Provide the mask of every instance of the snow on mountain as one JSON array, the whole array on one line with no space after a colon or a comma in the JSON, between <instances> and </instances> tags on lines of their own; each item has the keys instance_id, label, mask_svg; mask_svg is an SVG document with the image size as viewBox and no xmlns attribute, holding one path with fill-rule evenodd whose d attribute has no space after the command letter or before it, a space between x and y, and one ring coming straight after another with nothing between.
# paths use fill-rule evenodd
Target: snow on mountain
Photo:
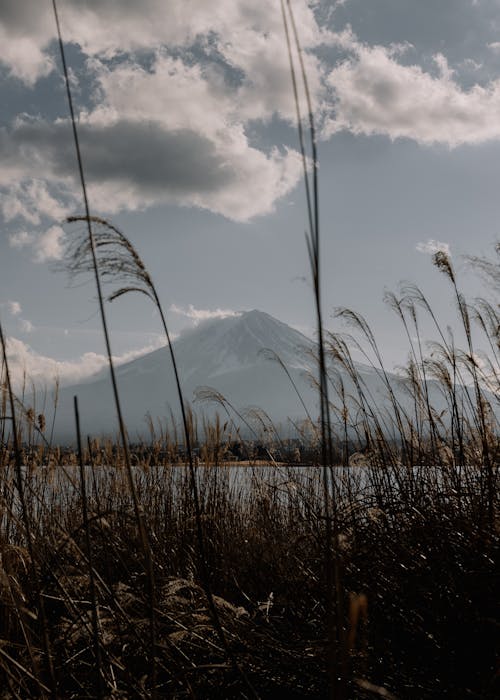
<instances>
[{"instance_id":1,"label":"snow on mountain","mask_svg":"<svg viewBox=\"0 0 500 700\"><path fill-rule=\"evenodd\" d=\"M183 381L188 381L196 377L200 379L218 376L260 364L264 361L259 352L264 348L268 348L276 352L287 366L299 369L310 369L311 361L306 355L313 347L313 343L299 332L261 311L254 310L245 312L238 316L208 321L186 332L172 343L179 366L183 367ZM123 365L117 369L118 376L124 376L136 372L140 374L159 371L164 365L164 348Z\"/></svg>"},{"instance_id":2,"label":"snow on mountain","mask_svg":"<svg viewBox=\"0 0 500 700\"><path fill-rule=\"evenodd\" d=\"M283 422L290 418L301 419L304 412L296 393L282 368L263 353L264 349L277 353L303 394L311 411L316 414L316 394L312 389L308 374L314 365L312 353L315 344L303 334L263 312L254 310L242 313L238 316L208 321L182 334L173 344L185 399L192 404L198 386L209 386L217 390L240 410L249 406L257 406L263 409L277 422ZM161 420L178 413L178 399L168 348L162 348L118 367L116 371L126 424L132 439L139 434L147 435L146 414ZM74 434L73 396L78 395L83 431L87 434L116 434L116 420L114 414L110 381L107 371L102 370L95 378L75 386L63 388L60 393L56 424L56 437L61 440L70 440ZM215 410L208 405L195 402L193 407L206 413Z\"/></svg>"},{"instance_id":3,"label":"snow on mountain","mask_svg":"<svg viewBox=\"0 0 500 700\"><path fill-rule=\"evenodd\" d=\"M287 432L293 426L290 422L306 418L303 403L315 421L318 415L318 395L313 379L316 374L313 342L301 333L264 312L253 310L236 316L208 321L180 336L173 344L185 401L192 405L198 415L213 416L215 411L224 412L220 404L199 401L197 391L201 387L212 387L240 412L251 406L263 409L280 429ZM179 404L169 350L162 348L118 367L116 371L124 417L131 440L148 436L147 414L158 427L158 420L164 425L179 419ZM83 435L117 435L117 428L109 372L103 370L90 381L61 389L56 422L56 439L60 442L73 441L75 436L73 409L73 396L78 395ZM408 416L414 415L413 401L402 380L394 374L384 375L372 367L359 364L356 369L364 391L382 424L391 434L394 424L388 416L393 415L385 382L388 377L396 399ZM354 423L359 412L359 403L355 387L351 379L337 367L331 374L330 401L337 406L341 405L339 394L335 392L336 374L340 372L346 395L350 418ZM438 385L429 382L431 401L438 413L448 408ZM276 359L276 354L285 366L302 399L302 403L291 381ZM332 411L333 424L339 421L339 412Z\"/></svg>"}]
</instances>

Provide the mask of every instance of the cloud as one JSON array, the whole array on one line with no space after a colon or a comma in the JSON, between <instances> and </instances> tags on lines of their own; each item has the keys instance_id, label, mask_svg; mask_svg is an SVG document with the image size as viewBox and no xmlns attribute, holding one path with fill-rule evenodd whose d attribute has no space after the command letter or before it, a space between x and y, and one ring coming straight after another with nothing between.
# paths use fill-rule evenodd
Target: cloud
<instances>
[{"instance_id":1,"label":"cloud","mask_svg":"<svg viewBox=\"0 0 500 700\"><path fill-rule=\"evenodd\" d=\"M52 71L54 66L52 58L43 51L46 42L41 41L34 35L30 36L22 35L22 31L11 34L5 23L1 23L5 18L3 14L5 8L0 9L0 43L2 50L1 61L9 67L11 74L29 86L33 86L39 78L46 76ZM4 0L8 5L10 0ZM15 3L19 6L23 3Z\"/></svg>"},{"instance_id":2,"label":"cloud","mask_svg":"<svg viewBox=\"0 0 500 700\"><path fill-rule=\"evenodd\" d=\"M20 314L22 310L20 303L16 301L8 301L7 304L9 311L11 315L15 316Z\"/></svg>"},{"instance_id":3,"label":"cloud","mask_svg":"<svg viewBox=\"0 0 500 700\"><path fill-rule=\"evenodd\" d=\"M16 301L8 301L7 303L9 311L11 315L15 316L20 314L22 310L20 303Z\"/></svg>"},{"instance_id":4,"label":"cloud","mask_svg":"<svg viewBox=\"0 0 500 700\"><path fill-rule=\"evenodd\" d=\"M63 230L60 226L53 226L36 238L35 249L35 261L41 263L52 260L57 260L61 259L63 252L62 240L65 234Z\"/></svg>"},{"instance_id":5,"label":"cloud","mask_svg":"<svg viewBox=\"0 0 500 700\"><path fill-rule=\"evenodd\" d=\"M20 318L20 314L22 313L22 308L20 302L13 300L9 300L4 302L0 302L0 311L5 308L9 315L17 319L17 326L20 331L27 334L32 333L35 329L35 328L32 322L26 319Z\"/></svg>"},{"instance_id":6,"label":"cloud","mask_svg":"<svg viewBox=\"0 0 500 700\"><path fill-rule=\"evenodd\" d=\"M20 319L19 322L19 326L22 332L23 332L28 334L33 332L35 328L32 322L26 319Z\"/></svg>"},{"instance_id":7,"label":"cloud","mask_svg":"<svg viewBox=\"0 0 500 700\"><path fill-rule=\"evenodd\" d=\"M128 0L67 0L59 9L63 35L66 41L77 44L85 55L112 58L131 52L150 50L151 46L167 45L181 47L190 47L197 42L208 44L222 54L235 59L236 51L244 64L248 46L256 53L252 40L260 39L259 49L274 44L278 36L284 53L281 13L279 3L270 3L266 0L219 0L209 3L204 0L192 0L188 3L159 0L143 0L139 3ZM31 84L51 69L49 50L50 42L56 37L54 17L49 3L42 3L37 0L3 0L0 9L0 29L2 41L2 60L17 77ZM300 27L303 44L307 46L317 43L322 34L316 22L313 10L307 3L298 3L295 9L297 22Z\"/></svg>"},{"instance_id":8,"label":"cloud","mask_svg":"<svg viewBox=\"0 0 500 700\"><path fill-rule=\"evenodd\" d=\"M295 112L280 5L263 0L219 0L209 3L204 0L192 0L188 3L158 0L144 0L140 3L112 0L67 0L59 11L65 43L75 43L93 67L99 64L117 67L126 63L144 64L143 57L159 51L185 55L189 65L203 64L204 77L219 94L223 91L230 92L233 105L247 118L269 119L275 112L294 120ZM0 9L0 31L4 40L1 59L17 77L32 85L54 67L51 42L56 38L55 25L50 5L33 0L5 0ZM313 102L321 88L321 63L306 50L331 42L331 32L317 23L314 2L295 3L294 11L300 34ZM175 112L182 110L183 101L195 102L185 90L181 102L176 104ZM161 90L157 95L168 95L169 90ZM201 101L198 109L203 110L207 106ZM26 47L24 53L18 49L21 44ZM210 120L211 112L205 110L206 115ZM117 80L119 75L111 69Z\"/></svg>"},{"instance_id":9,"label":"cloud","mask_svg":"<svg viewBox=\"0 0 500 700\"><path fill-rule=\"evenodd\" d=\"M33 262L42 263L49 261L61 259L63 252L63 247L62 240L65 236L65 232L60 226L54 225L43 232L39 234L29 233L25 231L10 234L8 238L10 247L20 249L30 247L34 254Z\"/></svg>"},{"instance_id":10,"label":"cloud","mask_svg":"<svg viewBox=\"0 0 500 700\"><path fill-rule=\"evenodd\" d=\"M448 243L443 242L432 239L430 239L426 242L419 242L416 246L416 251L426 254L433 255L437 252L443 252L450 256L451 256L450 247Z\"/></svg>"},{"instance_id":11,"label":"cloud","mask_svg":"<svg viewBox=\"0 0 500 700\"><path fill-rule=\"evenodd\" d=\"M185 317L191 320L196 325L202 321L214 319L221 319L229 317L235 317L241 315L241 312L237 312L229 309L222 309L218 308L214 310L201 309L197 309L190 303L187 308L184 308L173 304L169 307L171 312Z\"/></svg>"},{"instance_id":12,"label":"cloud","mask_svg":"<svg viewBox=\"0 0 500 700\"><path fill-rule=\"evenodd\" d=\"M40 179L33 179L31 173L28 181L9 182L6 175L0 177L0 184L8 184L8 189L0 204L3 216L7 222L19 217L34 225L40 224L43 216L61 221L69 212L68 208L50 192L47 182ZM23 161L19 159L18 164L22 169Z\"/></svg>"},{"instance_id":13,"label":"cloud","mask_svg":"<svg viewBox=\"0 0 500 700\"><path fill-rule=\"evenodd\" d=\"M141 4L111 0L68 0L60 11L65 42L75 42L88 60L80 76L94 94L95 108L87 101L79 115L79 132L92 209L105 215L167 203L199 207L241 222L272 211L277 201L293 189L301 177L301 163L296 151L262 148L250 142L246 131L253 120L268 121L275 114L292 121L296 119L280 7L265 0L219 0L213 4L198 0L186 3L145 0ZM70 126L66 120L30 119L26 116L0 131L0 156L2 160L0 204L4 218L9 221L18 217L33 225L60 220L82 206ZM28 64L24 65L13 50L3 50L2 58L14 74L31 84L48 70L56 27L49 6L30 0L21 3L5 0L0 9L0 24L6 43L15 47L19 41L32 42ZM312 7L302 2L295 8L313 100L318 106L322 100L322 64L307 50L332 41L330 33L319 27Z\"/></svg>"},{"instance_id":14,"label":"cloud","mask_svg":"<svg viewBox=\"0 0 500 700\"><path fill-rule=\"evenodd\" d=\"M36 237L32 234L25 231L21 231L19 232L13 233L8 236L9 245L13 248L20 249L24 248L32 244Z\"/></svg>"},{"instance_id":15,"label":"cloud","mask_svg":"<svg viewBox=\"0 0 500 700\"><path fill-rule=\"evenodd\" d=\"M154 204L167 203L201 207L235 220L243 221L271 211L276 200L291 190L300 178L301 163L297 152L272 150L268 155L250 145L241 127L221 129L209 136L197 129L173 128L156 121L102 118L102 114L88 116L79 129L91 207L103 213L140 209ZM3 172L4 186L9 188L8 177L16 177L22 181L30 176L43 177L57 187L67 203L51 213L57 217L79 201L79 187L70 127L64 120L53 123L37 119L20 121L10 130L0 130L0 153L4 166ZM16 185L9 190L11 197L23 191L34 191L27 185ZM46 188L37 190L46 201L54 200ZM16 212L22 216L22 205L18 204ZM43 213L50 214L48 205Z\"/></svg>"},{"instance_id":16,"label":"cloud","mask_svg":"<svg viewBox=\"0 0 500 700\"><path fill-rule=\"evenodd\" d=\"M115 0L67 0L60 12L65 41L77 44L86 62L77 75L88 96L82 102L78 126L92 212L107 215L167 204L201 208L240 222L271 213L278 201L292 191L301 178L301 161L296 150L261 147L249 136L256 122L265 124L275 117L294 125L295 109L279 2L232 0L178 2ZM409 65L407 45L372 45L361 42L349 27L336 33L319 21L326 8L313 1L294 4L307 74L321 136L326 139L344 129L356 134L383 134L393 138L409 138L425 144L444 143L451 147L500 139L500 80L463 89L444 55L435 53L433 66ZM66 120L24 116L0 130L0 207L5 221L19 219L37 228L61 221L70 213L81 213L82 204L70 124ZM55 27L49 6L33 1L4 0L0 9L0 30L6 43L1 58L13 74L31 84L53 67ZM336 2L337 11L342 14L352 3ZM28 48L20 57L15 47L23 41ZM468 71L480 64L469 58ZM44 259L44 252L37 252L34 259ZM54 235L52 253L58 254Z\"/></svg>"},{"instance_id":17,"label":"cloud","mask_svg":"<svg viewBox=\"0 0 500 700\"><path fill-rule=\"evenodd\" d=\"M0 308L6 308L8 313L12 316L18 316L22 311L21 304L17 301L9 300L5 302L0 302Z\"/></svg>"},{"instance_id":18,"label":"cloud","mask_svg":"<svg viewBox=\"0 0 500 700\"><path fill-rule=\"evenodd\" d=\"M465 144L478 144L500 138L500 80L494 80L483 86L476 84L468 90L462 89L456 81L445 57L437 53L434 58L437 75L424 71L420 65L404 65L397 60L405 50L404 46L370 46L360 43L353 34L345 33L341 36L343 47L352 53L329 73L328 82L335 94L335 117L329 120L325 128L325 137L343 129L363 135L382 134L394 139L409 138L423 144L441 143L453 147Z\"/></svg>"},{"instance_id":19,"label":"cloud","mask_svg":"<svg viewBox=\"0 0 500 700\"><path fill-rule=\"evenodd\" d=\"M39 386L46 386L50 389L58 377L62 386L77 383L94 375L107 367L107 357L101 354L92 352L85 353L79 357L71 360L58 360L38 353L29 345L16 337L8 337L7 342L7 354L13 383L17 390L22 384L25 376ZM165 345L164 337L158 337L157 341L139 349L130 351L114 357L116 366L132 360Z\"/></svg>"},{"instance_id":20,"label":"cloud","mask_svg":"<svg viewBox=\"0 0 500 700\"><path fill-rule=\"evenodd\" d=\"M462 60L466 55L476 59L487 52L487 43L498 40L498 0L443 0L439 2L406 0L377 0L377 4L360 0L349 0L335 13L335 25L338 30L350 25L358 36L365 42L372 45L388 45L403 38L414 46L417 53L426 58L439 47L453 62Z\"/></svg>"}]
</instances>

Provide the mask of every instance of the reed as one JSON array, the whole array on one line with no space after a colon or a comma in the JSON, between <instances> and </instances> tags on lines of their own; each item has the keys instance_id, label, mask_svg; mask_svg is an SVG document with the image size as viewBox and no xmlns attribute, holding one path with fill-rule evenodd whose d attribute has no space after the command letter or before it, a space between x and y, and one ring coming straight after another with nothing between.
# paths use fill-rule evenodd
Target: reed
<instances>
[{"instance_id":1,"label":"reed","mask_svg":"<svg viewBox=\"0 0 500 700\"><path fill-rule=\"evenodd\" d=\"M40 669L38 645L46 633L35 630L25 601L38 600L47 611L45 626L49 645L42 658L51 660L58 690L67 694L103 696L113 693L175 697L187 692L204 697L253 692L258 696L325 697L332 691L326 672L332 649L323 632L329 596L324 575L326 523L324 483L315 469L293 468L293 451L261 408L243 414L214 389L201 389L199 399L214 401L224 413L198 429L196 413L186 410L187 432L203 464L185 472L186 448L175 427L150 421L150 441L128 447L135 466L135 496L150 536L157 586L155 652L147 631L150 602L144 595L143 551L123 457L112 441L90 440L76 452L43 443L43 422L9 388L7 355L3 341L2 470L0 474L2 597L0 673L12 697L37 697L50 694L50 674ZM348 593L342 611L346 623L344 689L347 697L441 697L443 687L455 697L496 697L493 658L495 627L495 562L498 557L498 464L499 326L497 309L485 299L469 302L459 295L455 272L451 290L457 301L457 324L464 326L465 351L445 333L422 290L408 285L386 299L401 321L410 355L399 382L409 397L407 404L395 396L394 377L386 370L374 333L360 314L342 309L338 317L347 321L353 334L329 333L325 344L332 450L350 468L333 468L337 532L335 549L342 562L343 586ZM353 349L364 354L385 389L385 399L374 395L351 355ZM235 421L239 418L253 431L244 448L252 466L236 466L231 449L234 439L243 442ZM302 448L303 461L312 466L323 462L319 425ZM420 328L419 309L434 321L440 341L424 345ZM211 599L231 653L238 653L238 667L228 661L228 649L214 629ZM97 221L97 251L105 251L111 225ZM100 268L116 282L116 268L103 257ZM264 462L255 459L256 443L262 442ZM203 529L203 560L200 553L198 524ZM444 401L445 410L435 407L437 395ZM156 653L155 673L147 661ZM199 500L193 499L193 476Z\"/></svg>"},{"instance_id":2,"label":"reed","mask_svg":"<svg viewBox=\"0 0 500 700\"><path fill-rule=\"evenodd\" d=\"M92 242L85 234L79 235L75 232L69 238L64 257L64 266L73 276L91 271L97 266L104 281L115 286L106 298L111 302L129 293L141 293L152 301L158 312L166 339L176 384L178 401L181 414L194 509L197 535L197 546L202 574L203 584L215 629L231 663L244 680L251 696L256 697L251 684L227 641L213 597L209 570L207 564L206 547L202 521L203 516L192 449L192 416L186 407L174 350L171 343L165 314L153 281L140 256L128 238L114 226L105 220L95 217L89 217L94 229ZM86 217L69 217L67 222L71 224L84 222L88 229L90 225L88 213Z\"/></svg>"},{"instance_id":3,"label":"reed","mask_svg":"<svg viewBox=\"0 0 500 700\"><path fill-rule=\"evenodd\" d=\"M416 465L412 471L388 464L335 470L338 489L339 546L342 552L348 631L349 697L376 697L367 689L371 684L398 697L441 697L443 687L454 697L495 697L494 652L496 591L494 573L500 542L484 515L485 477L478 463L455 471ZM269 463L228 467L217 448L223 438L222 423L214 423L197 444L206 461L197 471L208 567L212 577L213 599L229 642L237 650L258 696L326 697L328 693L328 643L323 631L326 599L323 573L325 528L321 474L317 470ZM101 644L103 692L148 697L153 680L149 663L148 596L143 581L142 551L125 470L89 461L82 448L84 466L52 467L48 481L45 467L35 466L25 489L25 506L31 527L51 638L54 669L62 695L99 696L95 659L97 645ZM197 697L226 697L247 693L243 680L227 660L226 652L213 628L198 555L194 505L189 475L182 465L156 466L145 455L136 466L136 490L151 538L157 585L157 692L160 697L181 697L188 686ZM29 649L36 659L37 641L27 643L24 604L33 597L35 582L29 570L24 524L17 508L14 462L0 473L3 537L0 543L2 573L0 592L3 605L0 626L4 652L19 665L4 662L0 675L22 698L44 695L32 678L44 679L31 665ZM82 494L86 492L87 518L82 517ZM94 573L95 593L91 591L90 571ZM97 615L98 643L92 616Z\"/></svg>"},{"instance_id":4,"label":"reed","mask_svg":"<svg viewBox=\"0 0 500 700\"><path fill-rule=\"evenodd\" d=\"M144 524L144 520L135 491L134 479L131 468L127 434L122 411L111 348L111 344L102 290L100 272L97 259L94 236L92 229L89 203L82 156L81 152L70 84L56 0L52 0L53 10L57 32L60 56L62 65L76 157L77 162L87 229L87 239L97 293L98 303L112 386L121 443L130 490L133 498L135 516L140 534L144 557L144 562L149 590L150 606L151 663L154 671L156 667L155 618L155 594L154 571L148 534ZM153 684L152 697L156 697L155 684Z\"/></svg>"},{"instance_id":5,"label":"reed","mask_svg":"<svg viewBox=\"0 0 500 700\"><path fill-rule=\"evenodd\" d=\"M337 521L336 498L331 471L333 464L333 448L323 321L322 294L318 172L319 166L314 113L295 18L290 1L280 0L290 67L306 196L307 215L309 228L306 232L306 242L313 284L317 338L318 379L320 407L321 459L323 474L324 512L326 526L325 535L325 569L327 604L326 625L330 651L328 662L331 698L343 700L346 694L346 682L345 627L343 607L343 589L338 538L339 534ZM303 130L297 73L299 73L308 113L308 130L311 154L311 176L307 162L306 143ZM296 59L294 57L292 47L295 47ZM298 71L294 61L298 59Z\"/></svg>"}]
</instances>

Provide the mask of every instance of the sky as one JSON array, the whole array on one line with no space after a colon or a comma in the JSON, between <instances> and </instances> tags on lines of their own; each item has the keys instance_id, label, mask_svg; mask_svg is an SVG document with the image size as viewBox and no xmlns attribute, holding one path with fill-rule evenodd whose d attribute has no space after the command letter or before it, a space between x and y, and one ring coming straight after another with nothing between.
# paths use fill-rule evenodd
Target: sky
<instances>
[{"instance_id":1,"label":"sky","mask_svg":"<svg viewBox=\"0 0 500 700\"><path fill-rule=\"evenodd\" d=\"M292 86L279 0L60 0L58 6L76 112L91 213L106 218L130 237L156 284L173 335L204 320L258 307L311 336L314 332L314 308L304 235L307 219ZM448 284L432 265L431 254L441 248L449 253L466 294L486 293L465 265L463 255L491 255L500 225L500 0L308 0L293 0L318 133L321 241L325 326L341 331L334 309L346 306L362 313L373 327L389 368L405 362L408 348L396 319L383 303L384 290L397 290L399 282L409 280L422 286L445 325L456 317ZM64 383L78 381L104 366L104 348L94 286L58 270L71 229L64 218L84 212L50 0L1 0L0 11L0 318L8 338L14 376L19 380L24 368L36 379L59 376ZM113 352L121 363L164 343L158 317L146 298L128 296L108 306Z\"/></svg>"}]
</instances>

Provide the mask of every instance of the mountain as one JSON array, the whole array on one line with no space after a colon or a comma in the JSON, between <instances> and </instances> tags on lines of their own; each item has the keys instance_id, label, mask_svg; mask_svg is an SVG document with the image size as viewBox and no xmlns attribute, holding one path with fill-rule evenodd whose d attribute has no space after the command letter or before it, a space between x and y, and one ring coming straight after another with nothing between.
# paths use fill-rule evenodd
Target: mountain
<instances>
[{"instance_id":1,"label":"mountain","mask_svg":"<svg viewBox=\"0 0 500 700\"><path fill-rule=\"evenodd\" d=\"M313 415L317 414L317 400L308 375L314 364L312 353L315 344L301 333L264 312L253 310L237 316L207 321L181 335L173 344L185 400L192 404L197 413L213 414L216 408L221 412L221 406L196 400L196 389L208 386L217 390L239 411L251 406L264 409L276 423L283 423L289 419L303 419L304 410L288 377L277 361L272 361L262 350L267 349L279 355ZM125 421L132 441L139 435L148 436L146 415L163 422L170 420L170 412L179 415L177 392L168 348L163 348L117 367L116 372ZM74 441L73 395L78 396L82 433L91 435L116 434L117 429L108 369L81 384L60 389L55 432L58 441Z\"/></svg>"},{"instance_id":2,"label":"mountain","mask_svg":"<svg viewBox=\"0 0 500 700\"><path fill-rule=\"evenodd\" d=\"M206 322L180 336L173 344L185 401L192 405L198 416L213 417L216 411L225 416L225 408L219 403L200 399L200 395L211 393L197 391L202 387L211 387L227 400L226 407L231 417L241 425L233 408L243 414L250 407L263 409L281 431L287 434L292 430L292 423L304 419L307 410L315 421L319 413L318 393L314 387L315 367L314 342L299 332L264 312L254 310L235 316ZM156 428L160 425L172 425L172 416L179 425L180 411L170 354L166 347L117 367L116 372L125 422L132 441L149 435L147 416L152 418ZM55 435L57 442L73 442L75 438L73 396L78 396L83 436L117 435L117 427L109 371L103 370L93 378L78 385L60 389ZM367 365L357 364L356 369L364 390L385 431L393 433L394 422L386 416L393 414L384 377L381 372ZM413 416L414 404L404 380L389 372L388 378L397 401L409 416ZM337 367L331 372L332 382L330 401L340 407L341 401L334 388L337 383L335 377L340 375L347 395L357 396L355 386L346 373ZM431 403L437 412L446 416L447 405L436 382L428 382ZM350 397L347 401L350 419L354 423L359 413L359 402ZM339 413L333 412L332 422L339 422Z\"/></svg>"}]
</instances>

